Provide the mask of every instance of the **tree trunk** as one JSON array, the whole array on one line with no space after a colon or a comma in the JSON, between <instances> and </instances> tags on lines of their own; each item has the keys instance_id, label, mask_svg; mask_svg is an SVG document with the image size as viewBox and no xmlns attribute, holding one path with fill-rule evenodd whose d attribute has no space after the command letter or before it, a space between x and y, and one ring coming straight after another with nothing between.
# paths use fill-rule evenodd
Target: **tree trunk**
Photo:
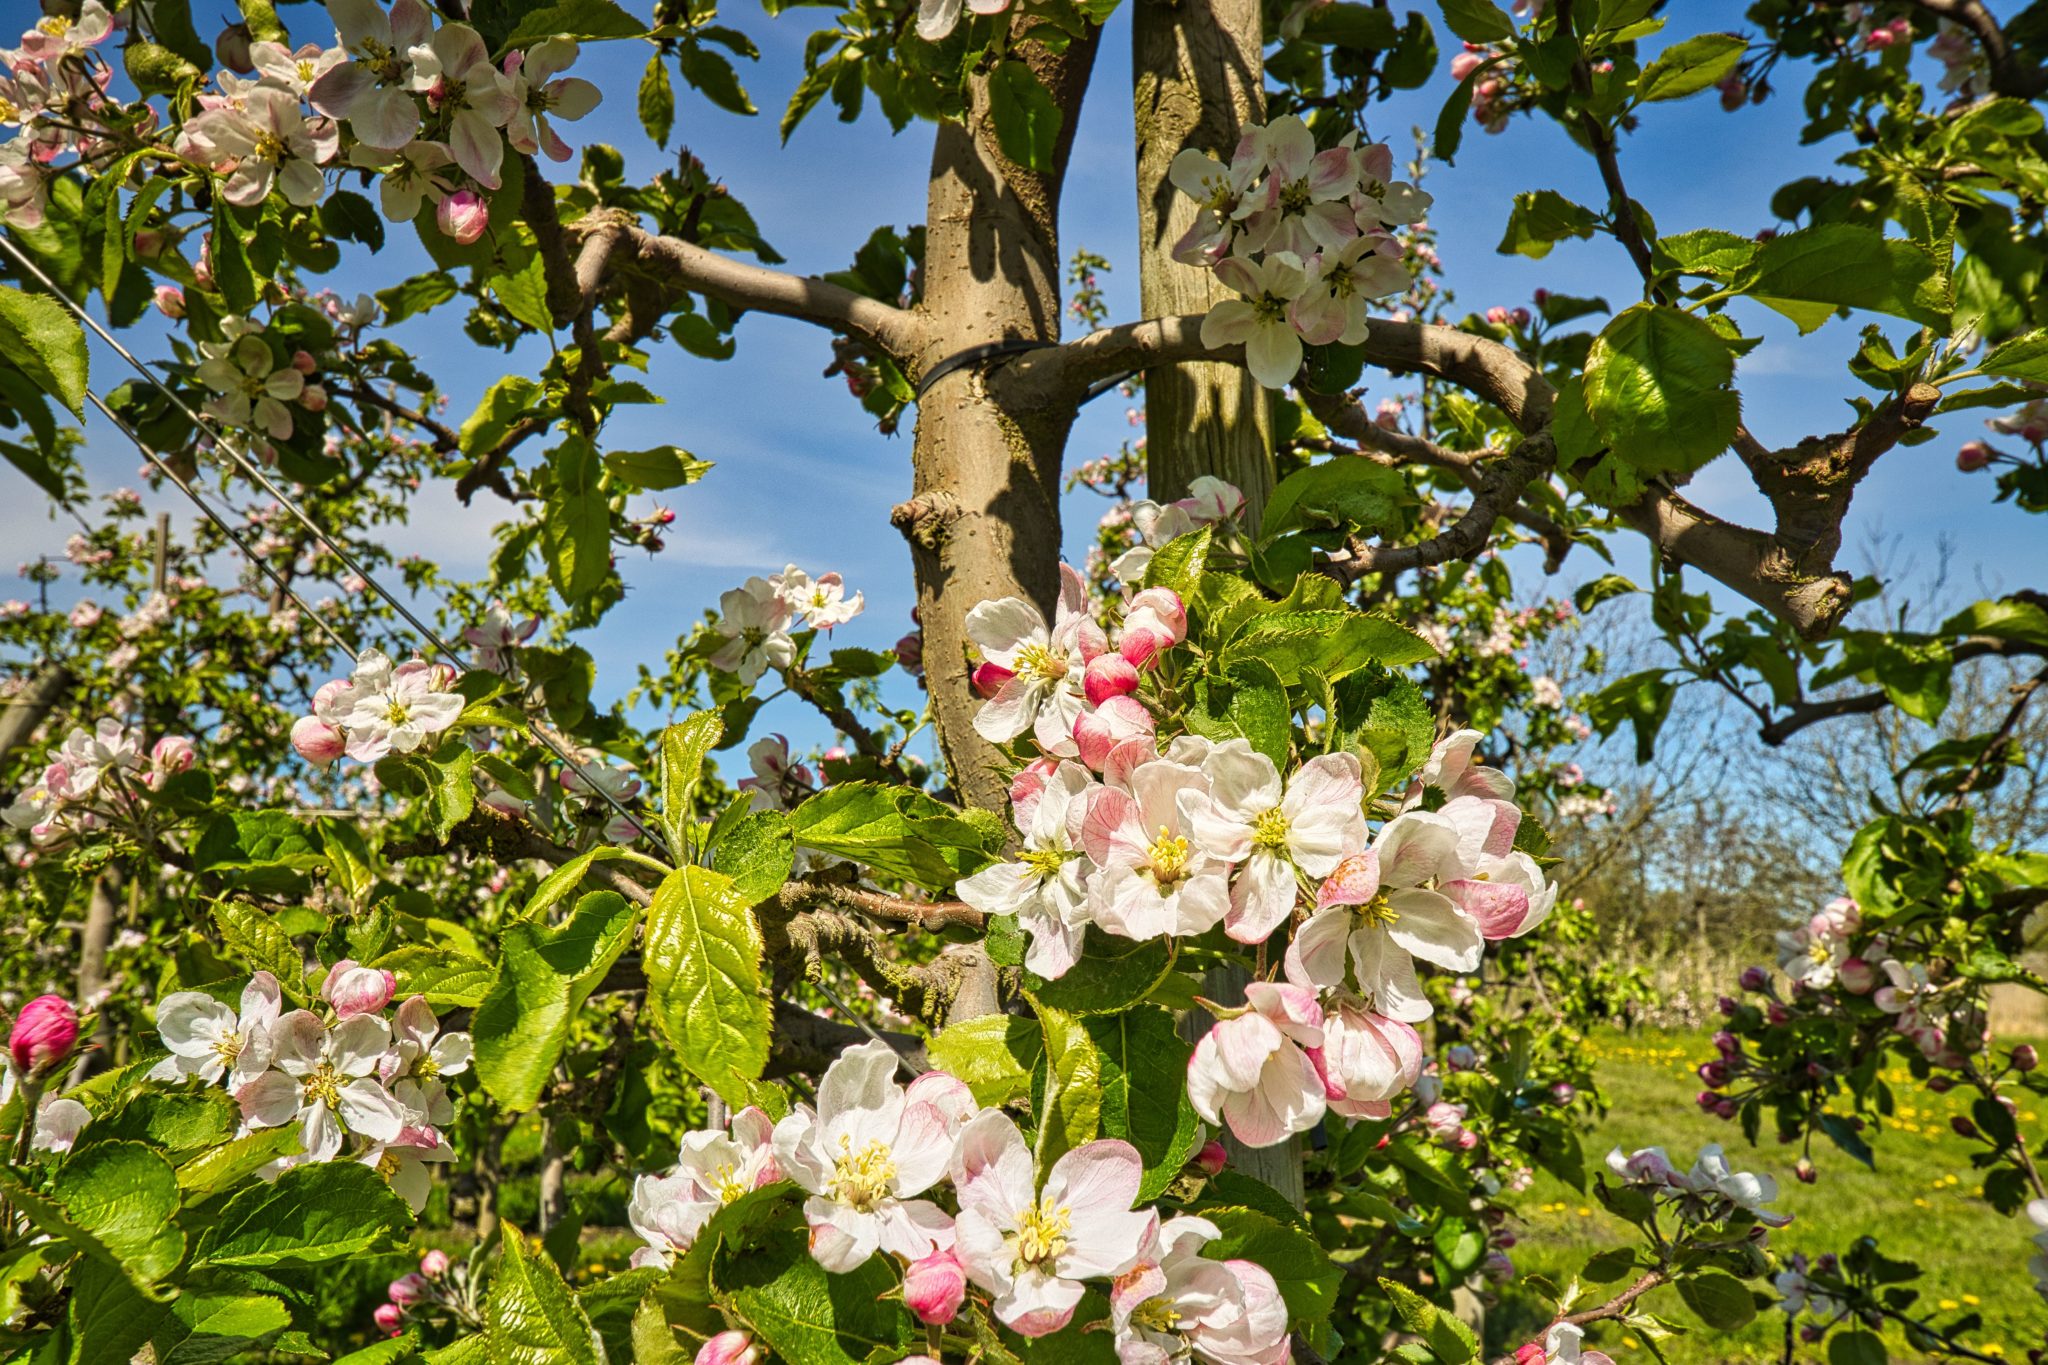
<instances>
[{"instance_id":1,"label":"tree trunk","mask_svg":"<svg viewBox=\"0 0 2048 1365\"><path fill-rule=\"evenodd\" d=\"M1220 1136L1233 1169L1268 1185L1299 1209L1306 1203L1301 1137L1297 1135L1280 1144L1263 1148L1246 1147L1226 1130ZM1209 969L1203 976L1202 995L1221 1004L1243 1004L1245 987L1253 980L1249 971L1237 964L1224 964ZM1216 1023L1204 1009L1192 1009L1181 1015L1180 1034L1190 1043L1198 1041Z\"/></svg>"},{"instance_id":2,"label":"tree trunk","mask_svg":"<svg viewBox=\"0 0 2048 1365\"><path fill-rule=\"evenodd\" d=\"M1012 595L1033 600L1051 619L1060 559L1059 482L1072 405L1034 401L1029 385L1003 385L1000 356L953 368L933 381L919 399L913 456L913 495L891 517L911 543L924 639L924 663L942 755L964 803L1000 812L1008 789L1000 754L971 728L979 702L970 689L965 615L979 602ZM927 214L923 304L929 336L912 369L922 377L963 352L1004 343L1053 343L1059 339L1061 303L1057 218L1061 180L1096 46L1094 28L1055 55L1025 36L1036 21L1021 18L1012 41L1064 114L1050 171L1028 171L1003 155L990 117L988 77L975 77L966 122L941 124L935 139Z\"/></svg>"},{"instance_id":3,"label":"tree trunk","mask_svg":"<svg viewBox=\"0 0 2048 1365\"><path fill-rule=\"evenodd\" d=\"M1169 252L1197 216L1194 200L1174 189L1167 177L1172 161L1184 148L1200 149L1228 162L1246 125L1263 118L1261 26L1259 0L1134 0L1133 55L1142 316L1163 317L1201 313L1231 294L1209 270L1178 263ZM1247 518L1254 526L1274 482L1270 407L1262 391L1243 366L1192 362L1149 370L1146 380L1148 494L1161 502L1184 496L1193 478L1207 473L1238 485L1247 497Z\"/></svg>"}]
</instances>

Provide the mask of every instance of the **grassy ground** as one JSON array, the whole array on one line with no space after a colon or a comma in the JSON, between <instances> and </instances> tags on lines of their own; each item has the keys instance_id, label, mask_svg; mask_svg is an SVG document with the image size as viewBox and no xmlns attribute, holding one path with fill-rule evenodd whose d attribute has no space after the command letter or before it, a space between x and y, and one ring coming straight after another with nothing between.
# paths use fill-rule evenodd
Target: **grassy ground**
<instances>
[{"instance_id":1,"label":"grassy ground","mask_svg":"<svg viewBox=\"0 0 2048 1365\"><path fill-rule=\"evenodd\" d=\"M1886 1254L1922 1265L1922 1314L1945 1322L1965 1308L1982 1313L1985 1326L1968 1340L1983 1353L2020 1362L2041 1341L2048 1317L2027 1273L2029 1222L2001 1217L1980 1199L1968 1155L1982 1147L1954 1136L1948 1120L1969 1108L1965 1095L1932 1096L1914 1086L1902 1068L1892 1081L1910 1099L1887 1131L1874 1137L1878 1169L1871 1171L1830 1147L1814 1151L1821 1178L1813 1187L1799 1184L1791 1175L1797 1149L1745 1144L1737 1126L1700 1113L1691 1102L1699 1087L1691 1067L1712 1053L1705 1035L1638 1033L1599 1037L1600 1084L1613 1110L1587 1142L1589 1165L1614 1147L1663 1146L1682 1168L1704 1143L1721 1142L1736 1168L1769 1174L1779 1182L1778 1209L1795 1215L1792 1225L1772 1236L1781 1253L1839 1251L1864 1234L1875 1235ZM1593 1202L1548 1176L1524 1195L1514 1260L1523 1274L1539 1273L1562 1286L1595 1252L1626 1242L1626 1229ZM1702 1329L1664 1346L1674 1365L1779 1360L1783 1347L1784 1316L1770 1312L1739 1334L1713 1334ZM1539 1329L1538 1307L1510 1286L1498 1311L1512 1341ZM1650 1358L1639 1342L1609 1327L1589 1339L1624 1362ZM1653 1311L1673 1321L1691 1321L1673 1292L1665 1289L1653 1296ZM1895 1360L1918 1360L1895 1331L1886 1333ZM1797 1356L1802 1362L1821 1358L1804 1345Z\"/></svg>"}]
</instances>

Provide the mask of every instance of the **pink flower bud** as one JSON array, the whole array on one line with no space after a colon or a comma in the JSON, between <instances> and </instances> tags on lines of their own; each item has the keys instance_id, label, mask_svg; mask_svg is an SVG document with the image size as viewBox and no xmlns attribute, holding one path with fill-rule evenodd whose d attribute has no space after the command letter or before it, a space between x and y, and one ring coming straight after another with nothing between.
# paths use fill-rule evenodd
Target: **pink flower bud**
<instances>
[{"instance_id":1,"label":"pink flower bud","mask_svg":"<svg viewBox=\"0 0 2048 1365\"><path fill-rule=\"evenodd\" d=\"M1733 112L1740 109L1747 102L1748 86L1739 73L1733 73L1719 82L1717 87L1720 92L1720 103L1724 111Z\"/></svg>"},{"instance_id":2,"label":"pink flower bud","mask_svg":"<svg viewBox=\"0 0 2048 1365\"><path fill-rule=\"evenodd\" d=\"M1781 1026L1789 1022L1792 1016L1790 1011L1783 1005L1773 1000L1766 1008L1766 1019L1774 1026Z\"/></svg>"},{"instance_id":3,"label":"pink flower bud","mask_svg":"<svg viewBox=\"0 0 2048 1365\"><path fill-rule=\"evenodd\" d=\"M224 28L216 39L214 46L215 55L222 65L237 74L246 76L253 73L255 69L252 58L252 31L246 23L234 23Z\"/></svg>"},{"instance_id":4,"label":"pink flower bud","mask_svg":"<svg viewBox=\"0 0 2048 1365\"><path fill-rule=\"evenodd\" d=\"M1817 1182L1817 1170L1808 1158L1800 1157L1795 1164L1794 1173L1796 1178L1802 1183L1811 1185Z\"/></svg>"},{"instance_id":5,"label":"pink flower bud","mask_svg":"<svg viewBox=\"0 0 2048 1365\"><path fill-rule=\"evenodd\" d=\"M196 749L192 739L184 736L166 736L159 739L151 749L151 764L154 771L161 773L179 773L189 770L196 760Z\"/></svg>"},{"instance_id":6,"label":"pink flower bud","mask_svg":"<svg viewBox=\"0 0 2048 1365\"><path fill-rule=\"evenodd\" d=\"M1503 326L1508 323L1510 316L1509 310L1505 306L1495 305L1486 310L1485 319L1488 323L1498 326Z\"/></svg>"},{"instance_id":7,"label":"pink flower bud","mask_svg":"<svg viewBox=\"0 0 2048 1365\"><path fill-rule=\"evenodd\" d=\"M1213 1177L1221 1173L1228 1165L1227 1151L1219 1140L1211 1139L1194 1155L1193 1162L1208 1176Z\"/></svg>"},{"instance_id":8,"label":"pink flower bud","mask_svg":"<svg viewBox=\"0 0 2048 1365\"><path fill-rule=\"evenodd\" d=\"M951 1250L939 1250L908 1265L905 1271L903 1285L905 1303L919 1320L927 1324L945 1324L953 1320L965 1299L966 1275L964 1268Z\"/></svg>"},{"instance_id":9,"label":"pink flower bud","mask_svg":"<svg viewBox=\"0 0 2048 1365\"><path fill-rule=\"evenodd\" d=\"M1012 671L985 661L974 669L970 681L972 689L982 699L993 698L1009 680L1015 676Z\"/></svg>"},{"instance_id":10,"label":"pink flower bud","mask_svg":"<svg viewBox=\"0 0 2048 1365\"><path fill-rule=\"evenodd\" d=\"M351 959L343 959L333 965L322 986L321 997L334 1007L337 1019L344 1020L381 1011L397 992L396 976L390 971L360 966Z\"/></svg>"},{"instance_id":11,"label":"pink flower bud","mask_svg":"<svg viewBox=\"0 0 2048 1365\"><path fill-rule=\"evenodd\" d=\"M1852 957L1843 962L1837 972L1837 977L1842 986L1852 994L1863 995L1871 991L1878 980L1877 970L1867 961L1858 957Z\"/></svg>"},{"instance_id":12,"label":"pink flower bud","mask_svg":"<svg viewBox=\"0 0 2048 1365\"><path fill-rule=\"evenodd\" d=\"M694 1357L693 1365L757 1365L760 1357L750 1335L742 1331L730 1330L718 1334L707 1340Z\"/></svg>"},{"instance_id":13,"label":"pink flower bud","mask_svg":"<svg viewBox=\"0 0 2048 1365\"><path fill-rule=\"evenodd\" d=\"M1729 1071L1725 1062L1713 1061L1701 1064L1697 1069L1697 1073L1702 1081L1711 1088L1719 1088L1726 1085L1729 1079Z\"/></svg>"},{"instance_id":14,"label":"pink flower bud","mask_svg":"<svg viewBox=\"0 0 2048 1365\"><path fill-rule=\"evenodd\" d=\"M409 1273L389 1283L388 1296L392 1303L401 1306L407 1305L420 1299L428 1289L428 1283L424 1276L417 1273Z\"/></svg>"},{"instance_id":15,"label":"pink flower bud","mask_svg":"<svg viewBox=\"0 0 2048 1365\"><path fill-rule=\"evenodd\" d=\"M446 1253L439 1249L433 1249L423 1254L420 1264L420 1273L430 1279L437 1278L446 1273L450 1264L450 1259Z\"/></svg>"},{"instance_id":16,"label":"pink flower bud","mask_svg":"<svg viewBox=\"0 0 2048 1365\"><path fill-rule=\"evenodd\" d=\"M1739 1007L1738 1002L1731 997L1722 996L1717 999L1717 1011L1725 1017L1732 1017Z\"/></svg>"},{"instance_id":17,"label":"pink flower bud","mask_svg":"<svg viewBox=\"0 0 2048 1365\"><path fill-rule=\"evenodd\" d=\"M1525 307L1518 306L1510 312L1510 319L1516 327L1527 327L1533 319L1529 309Z\"/></svg>"},{"instance_id":18,"label":"pink flower bud","mask_svg":"<svg viewBox=\"0 0 2048 1365\"><path fill-rule=\"evenodd\" d=\"M1934 1075L1929 1077L1925 1084L1932 1093L1945 1094L1953 1089L1955 1083L1953 1079L1945 1076Z\"/></svg>"},{"instance_id":19,"label":"pink flower bud","mask_svg":"<svg viewBox=\"0 0 2048 1365\"><path fill-rule=\"evenodd\" d=\"M1721 1097L1709 1090L1704 1090L1696 1093L1695 1104L1703 1111L1712 1112L1719 1104Z\"/></svg>"},{"instance_id":20,"label":"pink flower bud","mask_svg":"<svg viewBox=\"0 0 2048 1365\"><path fill-rule=\"evenodd\" d=\"M2030 1073L2038 1067L2038 1052L2033 1044L2021 1044L2011 1051L2011 1063L2014 1069L2022 1073Z\"/></svg>"},{"instance_id":21,"label":"pink flower bud","mask_svg":"<svg viewBox=\"0 0 2048 1365\"><path fill-rule=\"evenodd\" d=\"M1964 443L1958 450L1956 457L1956 467L1963 472L1975 472L1988 466L1991 462L1993 452L1986 442L1973 440Z\"/></svg>"},{"instance_id":22,"label":"pink flower bud","mask_svg":"<svg viewBox=\"0 0 2048 1365\"><path fill-rule=\"evenodd\" d=\"M46 994L29 1001L15 1018L9 1039L9 1049L17 1077L40 1077L54 1070L69 1057L77 1041L79 1030L78 1012L68 1000L53 994Z\"/></svg>"},{"instance_id":23,"label":"pink flower bud","mask_svg":"<svg viewBox=\"0 0 2048 1365\"><path fill-rule=\"evenodd\" d=\"M1120 654L1136 668L1145 668L1159 651L1177 644L1185 639L1187 626L1185 606L1177 593L1170 589L1157 587L1143 590L1134 596L1127 608L1119 648Z\"/></svg>"},{"instance_id":24,"label":"pink flower bud","mask_svg":"<svg viewBox=\"0 0 2048 1365\"><path fill-rule=\"evenodd\" d=\"M1966 1139L1973 1139L1977 1137L1979 1131L1971 1119L1962 1115L1953 1115L1950 1120L1950 1125L1955 1134Z\"/></svg>"},{"instance_id":25,"label":"pink flower bud","mask_svg":"<svg viewBox=\"0 0 2048 1365\"><path fill-rule=\"evenodd\" d=\"M922 632L913 631L899 638L893 648L899 664L904 670L913 674L919 674L922 670Z\"/></svg>"},{"instance_id":26,"label":"pink flower bud","mask_svg":"<svg viewBox=\"0 0 2048 1365\"><path fill-rule=\"evenodd\" d=\"M203 289L211 290L216 286L210 263L210 247L212 236L210 231L202 235L200 252L193 268L195 280Z\"/></svg>"},{"instance_id":27,"label":"pink flower bud","mask_svg":"<svg viewBox=\"0 0 2048 1365\"><path fill-rule=\"evenodd\" d=\"M373 1313L373 1319L378 1328L390 1336L398 1336L402 1330L402 1309L398 1304L388 1302L378 1306Z\"/></svg>"},{"instance_id":28,"label":"pink flower bud","mask_svg":"<svg viewBox=\"0 0 2048 1365\"><path fill-rule=\"evenodd\" d=\"M318 364L313 355L302 348L294 351L290 361L291 367L304 375L310 376L318 370Z\"/></svg>"},{"instance_id":29,"label":"pink flower bud","mask_svg":"<svg viewBox=\"0 0 2048 1365\"><path fill-rule=\"evenodd\" d=\"M1740 975L1739 982L1741 989L1751 992L1760 992L1767 988L1769 980L1768 974L1762 966L1751 966L1744 969Z\"/></svg>"},{"instance_id":30,"label":"pink flower bud","mask_svg":"<svg viewBox=\"0 0 2048 1365\"><path fill-rule=\"evenodd\" d=\"M474 243L483 235L489 225L489 206L479 194L469 190L461 190L444 197L436 207L436 221L443 233L463 245Z\"/></svg>"},{"instance_id":31,"label":"pink flower bud","mask_svg":"<svg viewBox=\"0 0 2048 1365\"><path fill-rule=\"evenodd\" d=\"M1089 662L1084 675L1084 692L1090 704L1100 706L1111 697L1129 694L1137 689L1139 678L1137 668L1120 654L1104 653Z\"/></svg>"},{"instance_id":32,"label":"pink flower bud","mask_svg":"<svg viewBox=\"0 0 2048 1365\"><path fill-rule=\"evenodd\" d=\"M1150 712L1133 697L1115 695L1091 712L1084 713L1075 723L1074 737L1082 762L1097 773L1103 770L1113 749L1119 744L1132 739L1150 739L1156 731L1156 724Z\"/></svg>"},{"instance_id":33,"label":"pink flower bud","mask_svg":"<svg viewBox=\"0 0 2048 1365\"><path fill-rule=\"evenodd\" d=\"M1533 301L1540 307L1545 304L1550 296L1549 291L1545 288L1539 287L1533 291L1532 296Z\"/></svg>"},{"instance_id":34,"label":"pink flower bud","mask_svg":"<svg viewBox=\"0 0 2048 1365\"><path fill-rule=\"evenodd\" d=\"M290 743L300 756L315 765L323 767L342 756L345 751L345 742L339 731L316 717L308 716L295 721L290 733Z\"/></svg>"},{"instance_id":35,"label":"pink flower bud","mask_svg":"<svg viewBox=\"0 0 2048 1365\"><path fill-rule=\"evenodd\" d=\"M297 402L306 411L317 413L323 411L329 404L329 395L321 384L308 384L303 387Z\"/></svg>"},{"instance_id":36,"label":"pink flower bud","mask_svg":"<svg viewBox=\"0 0 2048 1365\"><path fill-rule=\"evenodd\" d=\"M1467 51L1454 56L1450 65L1450 76L1455 81L1461 81L1483 63L1484 58L1478 53Z\"/></svg>"},{"instance_id":37,"label":"pink flower bud","mask_svg":"<svg viewBox=\"0 0 2048 1365\"><path fill-rule=\"evenodd\" d=\"M182 319L185 315L186 307L183 292L179 287L169 284L164 284L156 287L153 293L153 304L163 316L175 320Z\"/></svg>"}]
</instances>

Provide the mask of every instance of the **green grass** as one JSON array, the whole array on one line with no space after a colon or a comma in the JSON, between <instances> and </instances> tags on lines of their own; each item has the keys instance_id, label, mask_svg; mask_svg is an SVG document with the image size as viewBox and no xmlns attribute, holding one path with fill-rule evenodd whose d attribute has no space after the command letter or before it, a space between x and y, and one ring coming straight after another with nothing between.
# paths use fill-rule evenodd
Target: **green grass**
<instances>
[{"instance_id":1,"label":"green grass","mask_svg":"<svg viewBox=\"0 0 2048 1365\"><path fill-rule=\"evenodd\" d=\"M1813 1149L1820 1180L1806 1187L1792 1177L1798 1148L1744 1143L1739 1126L1698 1112L1692 1100L1700 1085L1691 1068L1713 1052L1705 1035L1642 1032L1598 1035L1599 1083L1613 1109L1585 1143L1589 1166L1602 1162L1610 1149L1662 1146L1682 1169L1706 1143L1720 1142L1737 1169L1772 1175L1779 1183L1778 1210L1795 1215L1792 1225L1772 1234L1772 1247L1783 1256L1841 1251L1861 1235L1874 1235L1888 1256L1915 1261L1924 1269L1918 1315L1944 1323L1974 1307L1984 1326L1964 1339L1977 1350L2020 1362L2042 1339L2045 1312L2027 1271L2032 1223L1998 1215L1976 1194L1978 1179L1967 1158L1982 1146L1953 1135L1948 1119L1967 1112L1969 1095L1960 1091L1937 1097L1917 1087L1903 1072L1889 1077L1901 1099L1900 1113L1872 1142L1878 1167L1872 1172L1823 1141ZM1513 1259L1521 1275L1539 1274L1563 1286L1595 1252L1626 1243L1634 1233L1589 1199L1545 1174L1519 1199ZM1715 1333L1700 1327L1663 1346L1674 1365L1780 1360L1784 1341L1784 1315L1773 1310L1739 1333ZM1511 1346L1540 1332L1548 1312L1534 1295L1512 1283L1505 1288L1488 1333ZM1594 1329L1588 1339L1623 1362L1650 1359L1640 1342L1612 1326ZM1669 1320L1694 1323L1674 1291L1663 1288L1650 1296L1650 1310ZM1919 1359L1894 1328L1886 1330L1894 1360ZM1817 1350L1801 1344L1797 1360L1819 1360Z\"/></svg>"}]
</instances>

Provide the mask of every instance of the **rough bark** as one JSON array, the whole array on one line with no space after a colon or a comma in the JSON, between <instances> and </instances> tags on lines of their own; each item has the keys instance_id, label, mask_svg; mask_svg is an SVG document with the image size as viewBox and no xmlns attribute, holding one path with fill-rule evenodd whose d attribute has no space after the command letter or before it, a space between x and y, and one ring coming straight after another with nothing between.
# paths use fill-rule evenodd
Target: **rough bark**
<instances>
[{"instance_id":1,"label":"rough bark","mask_svg":"<svg viewBox=\"0 0 2048 1365\"><path fill-rule=\"evenodd\" d=\"M1168 170L1178 152L1193 147L1228 161L1246 125L1263 119L1261 14L1256 0L1138 0L1132 12L1141 310L1147 318L1201 313L1230 294L1210 271L1173 260L1170 249L1194 221L1197 205L1169 183ZM1146 379L1148 493L1160 502L1184 496L1193 477L1206 474L1226 479L1243 489L1254 523L1274 482L1270 408L1261 389L1241 366L1217 362L1187 362L1153 370Z\"/></svg>"},{"instance_id":2,"label":"rough bark","mask_svg":"<svg viewBox=\"0 0 2048 1365\"><path fill-rule=\"evenodd\" d=\"M971 693L964 617L977 603L1006 596L1026 596L1051 616L1060 554L1058 480L1074 408L1031 385L1007 384L999 356L940 374L920 397L913 454L913 496L892 517L910 543L916 572L926 671L940 744L956 789L965 803L1002 810L1007 784L998 752L971 729L979 702ZM1055 55L1029 39L1029 19L1020 19L1017 48L1065 115L1051 171L1029 171L1004 157L990 119L987 78L974 77L966 121L942 124L935 138L928 205L922 337L911 371L922 377L964 351L999 343L1057 343L1061 305L1057 219L1061 180L1095 50L1095 30Z\"/></svg>"}]
</instances>

